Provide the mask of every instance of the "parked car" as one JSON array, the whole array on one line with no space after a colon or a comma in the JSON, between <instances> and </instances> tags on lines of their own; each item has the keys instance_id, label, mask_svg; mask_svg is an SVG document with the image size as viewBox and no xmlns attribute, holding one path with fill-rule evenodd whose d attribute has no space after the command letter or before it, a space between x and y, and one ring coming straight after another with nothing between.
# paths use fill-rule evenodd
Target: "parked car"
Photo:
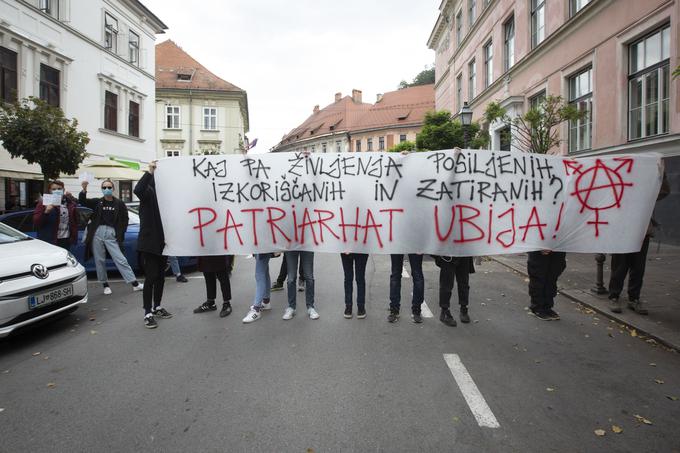
<instances>
[{"instance_id":1,"label":"parked car","mask_svg":"<svg viewBox=\"0 0 680 453\"><path fill-rule=\"evenodd\" d=\"M85 269L71 253L61 248L33 238L0 222L0 338L5 337L17 329L61 313L75 310L80 305L88 302L87 279Z\"/></svg>"}]
</instances>

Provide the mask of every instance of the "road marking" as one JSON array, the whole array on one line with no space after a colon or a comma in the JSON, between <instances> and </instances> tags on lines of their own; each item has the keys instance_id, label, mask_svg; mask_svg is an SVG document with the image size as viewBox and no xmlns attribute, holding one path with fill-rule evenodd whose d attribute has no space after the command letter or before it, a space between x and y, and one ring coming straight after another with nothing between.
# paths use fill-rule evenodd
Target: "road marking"
<instances>
[{"instance_id":1,"label":"road marking","mask_svg":"<svg viewBox=\"0 0 680 453\"><path fill-rule=\"evenodd\" d=\"M434 316L430 309L425 301L424 300L421 306L421 313L422 317L427 318L433 318Z\"/></svg>"},{"instance_id":2,"label":"road marking","mask_svg":"<svg viewBox=\"0 0 680 453\"><path fill-rule=\"evenodd\" d=\"M405 269L403 269L402 272L402 278L410 278L410 276L407 270Z\"/></svg>"},{"instance_id":3,"label":"road marking","mask_svg":"<svg viewBox=\"0 0 680 453\"><path fill-rule=\"evenodd\" d=\"M444 359L452 374L471 411L476 419L480 427L499 428L500 425L465 367L457 354L444 354Z\"/></svg>"}]
</instances>

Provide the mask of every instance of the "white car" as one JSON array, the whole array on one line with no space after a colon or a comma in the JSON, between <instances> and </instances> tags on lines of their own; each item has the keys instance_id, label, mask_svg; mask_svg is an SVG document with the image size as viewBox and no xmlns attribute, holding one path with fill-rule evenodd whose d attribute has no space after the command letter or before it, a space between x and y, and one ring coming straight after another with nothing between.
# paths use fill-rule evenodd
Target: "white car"
<instances>
[{"instance_id":1,"label":"white car","mask_svg":"<svg viewBox=\"0 0 680 453\"><path fill-rule=\"evenodd\" d=\"M7 336L16 329L58 314L75 310L81 304L87 303L88 297L86 272L73 255L64 249L30 237L0 222L0 338Z\"/></svg>"}]
</instances>

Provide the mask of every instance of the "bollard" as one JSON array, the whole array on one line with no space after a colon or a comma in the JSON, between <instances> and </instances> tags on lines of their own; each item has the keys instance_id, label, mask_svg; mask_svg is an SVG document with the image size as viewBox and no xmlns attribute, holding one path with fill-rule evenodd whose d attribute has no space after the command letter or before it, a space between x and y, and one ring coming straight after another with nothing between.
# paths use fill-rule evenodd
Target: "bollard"
<instances>
[{"instance_id":1,"label":"bollard","mask_svg":"<svg viewBox=\"0 0 680 453\"><path fill-rule=\"evenodd\" d=\"M591 289L591 293L592 292L599 295L603 295L608 293L608 289L604 287L603 276L603 271L604 263L606 260L606 255L601 253L595 255L596 267L596 283L595 287Z\"/></svg>"}]
</instances>

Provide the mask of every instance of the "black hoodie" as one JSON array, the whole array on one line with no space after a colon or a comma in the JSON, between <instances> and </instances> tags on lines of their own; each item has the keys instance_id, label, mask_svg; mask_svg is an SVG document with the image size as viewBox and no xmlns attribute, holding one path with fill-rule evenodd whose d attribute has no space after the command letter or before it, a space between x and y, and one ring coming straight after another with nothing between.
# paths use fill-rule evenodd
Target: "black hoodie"
<instances>
[{"instance_id":1,"label":"black hoodie","mask_svg":"<svg viewBox=\"0 0 680 453\"><path fill-rule=\"evenodd\" d=\"M135 187L134 193L140 200L139 210L140 224L137 246L138 251L157 255L161 255L165 246L165 240L156 193L154 176L146 171Z\"/></svg>"}]
</instances>

